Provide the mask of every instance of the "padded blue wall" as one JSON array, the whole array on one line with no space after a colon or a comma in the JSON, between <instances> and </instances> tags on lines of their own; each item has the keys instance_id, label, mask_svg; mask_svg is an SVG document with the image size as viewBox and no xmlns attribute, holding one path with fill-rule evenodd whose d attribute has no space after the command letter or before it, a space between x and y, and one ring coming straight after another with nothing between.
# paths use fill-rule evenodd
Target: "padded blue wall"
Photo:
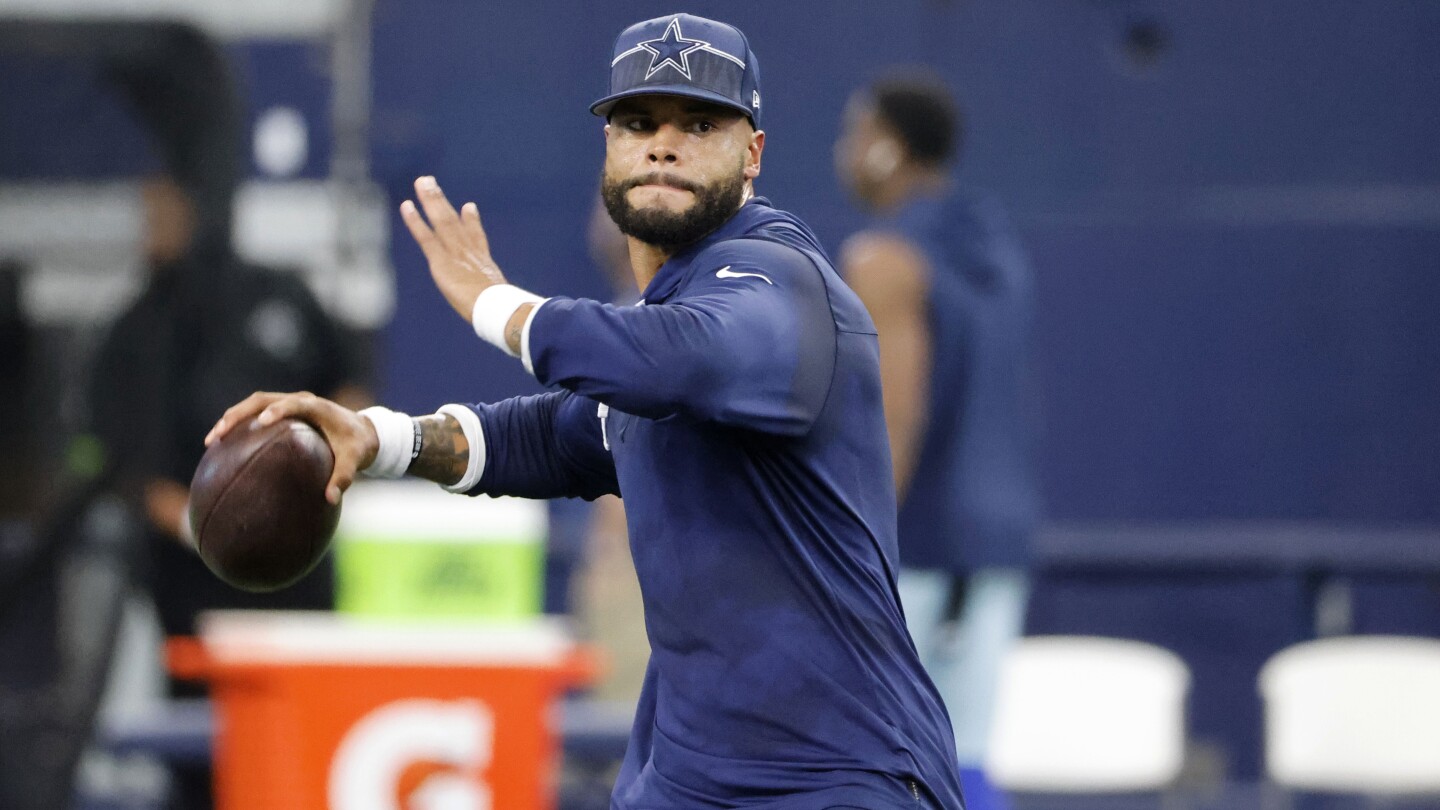
<instances>
[{"instance_id":1,"label":"padded blue wall","mask_svg":"<svg viewBox=\"0 0 1440 810\"><path fill-rule=\"evenodd\" d=\"M761 191L809 220L832 248L861 221L832 178L831 145L848 91L890 63L927 62L950 76L969 110L970 134L962 174L1011 206L1039 273L1038 361L1047 417L1042 456L1049 515L1057 519L1276 518L1400 522L1440 520L1440 320L1440 120L1440 6L1421 0L1368 4L1222 0L1201 4L1139 0L959 0L712 2L687 7L741 24L762 57L769 136ZM594 194L603 146L586 104L603 90L611 37L628 22L676 9L656 2L510 4L452 0L381 0L376 14L374 164L378 178L398 204L416 174L435 173L456 197L479 201L500 258L518 281L545 293L606 294L585 256L582 224ZM0 130L0 176L17 180L147 172L155 163L123 109L72 61L7 59L0 66L0 88L9 103ZM492 398L535 389L519 367L476 343L437 295L396 219L400 310L383 341L386 400L421 411L447 399ZM320 175L328 162L326 54L312 45L261 43L231 49L247 96L258 105L286 103L304 110L315 137L304 175ZM1160 46L1149 63L1134 60L1126 37L1139 24Z\"/></svg>"},{"instance_id":2,"label":"padded blue wall","mask_svg":"<svg viewBox=\"0 0 1440 810\"><path fill-rule=\"evenodd\" d=\"M1440 325L1431 313L1440 311L1440 126L1440 7L1420 0L1380 4L1091 2L973 0L966 2L691 3L685 10L732 20L746 31L762 59L769 134L761 191L810 220L832 248L860 221L832 179L831 146L849 89L891 62L929 62L951 76L968 108L972 130L962 174L1010 204L1025 233L1040 279L1039 357L1047 424L1043 455L1050 515L1059 519L1259 517L1411 522L1440 520ZM604 287L585 259L582 223L594 192L603 142L585 104L603 90L611 37L626 23L677 9L652 2L518 4L381 0L376 41L376 169L398 202L415 174L435 173L453 196L479 201L498 256L515 280L544 293L602 295ZM401 312L388 334L388 400L420 410L449 399L494 397L534 388L517 365L478 345L438 297L396 220ZM1152 65L1137 64L1123 43L1136 23L1153 23L1163 45Z\"/></svg>"}]
</instances>

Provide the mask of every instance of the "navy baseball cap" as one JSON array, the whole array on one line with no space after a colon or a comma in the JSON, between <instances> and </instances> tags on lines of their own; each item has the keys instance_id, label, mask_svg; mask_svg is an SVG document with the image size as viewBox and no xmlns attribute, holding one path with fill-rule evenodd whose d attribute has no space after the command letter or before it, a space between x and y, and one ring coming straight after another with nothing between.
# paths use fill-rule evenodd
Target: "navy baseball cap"
<instances>
[{"instance_id":1,"label":"navy baseball cap","mask_svg":"<svg viewBox=\"0 0 1440 810\"><path fill-rule=\"evenodd\" d=\"M756 129L760 128L761 102L758 63L744 34L735 26L692 15L681 13L640 22L623 30L615 42L608 94L591 105L591 113L606 117L617 101L634 96L656 94L692 97L735 109L747 115Z\"/></svg>"}]
</instances>

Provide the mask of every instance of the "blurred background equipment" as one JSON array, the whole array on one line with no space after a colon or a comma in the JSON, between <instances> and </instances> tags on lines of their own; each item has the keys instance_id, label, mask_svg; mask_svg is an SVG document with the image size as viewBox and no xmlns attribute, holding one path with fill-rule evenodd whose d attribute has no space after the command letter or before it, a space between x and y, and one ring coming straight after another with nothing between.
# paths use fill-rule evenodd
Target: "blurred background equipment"
<instances>
[{"instance_id":1,"label":"blurred background equipment","mask_svg":"<svg viewBox=\"0 0 1440 810\"><path fill-rule=\"evenodd\" d=\"M1366 793L1392 798L1418 797L1440 803L1440 649L1440 639L1391 636L1322 639L1297 645L1276 654L1261 671L1259 686L1265 701L1267 775L1277 786L1293 791Z\"/></svg>"},{"instance_id":2,"label":"blurred background equipment","mask_svg":"<svg viewBox=\"0 0 1440 810\"><path fill-rule=\"evenodd\" d=\"M546 537L554 533L544 503L514 498L474 499L455 496L426 481L360 481L345 495L335 546L337 573L337 608L347 615L382 620L427 619L450 622L474 617L502 622L528 620L542 612Z\"/></svg>"},{"instance_id":3,"label":"blurred background equipment","mask_svg":"<svg viewBox=\"0 0 1440 810\"><path fill-rule=\"evenodd\" d=\"M24 588L7 589L3 623L30 630L5 642L5 659L22 672L5 685L5 740L24 740L0 756L0 805L19 808L65 806L103 688L134 681L143 696L147 671L158 675L155 641L107 678L117 639L144 639L148 633L128 631L132 618L150 614L127 595L135 581L157 598L167 631L178 632L196 610L237 601L177 542L190 472L199 453L194 427L214 418L206 404L261 386L327 387L314 368L354 384L354 363L338 361L320 335L331 326L316 297L347 323L349 350L363 349L363 335L385 320L391 300L382 221L366 174L365 127L368 117L368 8L361 4L300 2L232 9L219 3L225 35L279 37L281 44L221 44L188 22L142 3L0 3L0 94L9 110L0 123L0 254L18 269L21 321L36 338L20 362L28 389L18 399L26 442L6 466L26 471L6 493L16 537L11 573ZM245 91L266 110L269 95L293 101L288 127L267 126L260 142L268 171L287 175L247 180ZM260 62L273 67L275 52L319 56L307 72L289 69L238 88L231 61L249 48L261 49ZM91 757L79 771L82 785L99 782L157 781ZM314 578L323 593L308 602L299 588L265 604L331 604L325 578ZM181 770L174 794L209 794L203 762L189 789ZM257 214L279 218L258 241L244 230ZM99 330L123 310L127 313L95 352ZM258 270L248 260L295 267L299 274ZM203 4L184 4L210 27Z\"/></svg>"},{"instance_id":4,"label":"blurred background equipment","mask_svg":"<svg viewBox=\"0 0 1440 810\"><path fill-rule=\"evenodd\" d=\"M1045 794L1164 794L1176 784L1184 763L1187 731L1186 702L1190 685L1190 671L1179 657L1164 649L1135 641L1077 636L1028 637L1011 649L1002 667L991 747L986 763L993 779L1007 790Z\"/></svg>"},{"instance_id":5,"label":"blurred background equipment","mask_svg":"<svg viewBox=\"0 0 1440 810\"><path fill-rule=\"evenodd\" d=\"M294 807L363 810L374 808L553 808L558 747L551 720L553 698L565 689L586 683L593 667L557 622L541 620L478 628L472 623L361 622L341 616L221 611L206 615L197 641L171 647L178 670L211 681L224 745L217 749L217 805L224 808Z\"/></svg>"}]
</instances>

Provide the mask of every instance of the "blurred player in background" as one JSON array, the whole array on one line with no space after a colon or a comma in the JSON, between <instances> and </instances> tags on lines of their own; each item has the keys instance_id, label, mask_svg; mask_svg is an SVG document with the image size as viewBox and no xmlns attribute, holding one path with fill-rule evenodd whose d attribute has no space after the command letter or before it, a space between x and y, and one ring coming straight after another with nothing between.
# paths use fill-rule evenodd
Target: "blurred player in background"
<instances>
[{"instance_id":1,"label":"blurred player in background","mask_svg":"<svg viewBox=\"0 0 1440 810\"><path fill-rule=\"evenodd\" d=\"M537 497L623 495L652 653L624 765L614 786L613 807L658 810L765 806L790 810L962 808L950 721L907 636L893 579L898 560L874 328L861 303L839 279L808 226L753 194L765 144L758 67L744 35L731 26L681 13L632 25L615 42L609 93L591 108L607 118L603 194L608 212L624 232L642 306L617 306L592 300L540 298L508 283L494 261L474 204L455 211L432 177L415 183L424 216L408 201L400 208L441 292L482 338L521 360L540 382L562 390L490 404L449 405L418 419L376 407L359 414L309 395L257 394L228 411L208 440L251 418L303 417L325 433L337 457L330 496L336 502L358 468L379 476L416 475L458 492Z\"/></svg>"},{"instance_id":2,"label":"blurred player in background","mask_svg":"<svg viewBox=\"0 0 1440 810\"><path fill-rule=\"evenodd\" d=\"M170 176L158 176L144 184L144 247L149 276L142 294L113 325L98 354L90 392L92 429L118 473L116 486L146 522L147 540L138 560L138 581L153 600L165 635L192 635L199 612L219 608L330 609L333 605L333 567L329 558L296 585L272 594L252 594L230 587L208 571L192 547L188 522L188 484L204 450L202 439L215 417L239 397L258 388L304 389L327 393L340 401L362 406L367 398L339 329L333 324L298 277L243 264L228 248L228 226L223 238L205 239L196 224L202 217L191 194ZM173 806L187 810L211 806L208 769L183 769L177 772ZM171 696L204 695L202 684L171 680Z\"/></svg>"},{"instance_id":3,"label":"blurred player in background","mask_svg":"<svg viewBox=\"0 0 1440 810\"><path fill-rule=\"evenodd\" d=\"M1026 368L1032 304L1032 276L1013 232L995 205L963 191L951 175L962 137L960 113L944 83L928 73L895 74L855 93L848 103L836 152L837 169L848 190L876 216L872 226L848 239L841 253L841 272L866 305L878 328L885 411L899 499L900 593L915 646L951 711L971 810L1004 802L986 783L981 770L1001 657L1022 629L1028 590L1028 544L1038 513L1037 489L1030 456L1032 403L1026 397Z\"/></svg>"}]
</instances>

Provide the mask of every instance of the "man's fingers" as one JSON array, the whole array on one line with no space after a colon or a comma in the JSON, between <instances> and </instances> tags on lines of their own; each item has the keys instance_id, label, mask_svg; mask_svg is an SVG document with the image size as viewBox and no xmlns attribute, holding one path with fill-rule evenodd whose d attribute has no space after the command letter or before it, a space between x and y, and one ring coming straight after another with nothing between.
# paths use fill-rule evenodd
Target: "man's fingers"
<instances>
[{"instance_id":1,"label":"man's fingers","mask_svg":"<svg viewBox=\"0 0 1440 810\"><path fill-rule=\"evenodd\" d=\"M505 278L489 254L488 239L481 224L477 206L468 203L463 206L463 214L455 210L432 176L422 176L415 181L419 210L409 201L401 206L402 216L425 254L432 277L447 301L463 317L470 318L477 295L488 286L505 283Z\"/></svg>"},{"instance_id":2,"label":"man's fingers","mask_svg":"<svg viewBox=\"0 0 1440 810\"><path fill-rule=\"evenodd\" d=\"M345 420L339 416L346 412L338 406L309 392L289 393L256 392L240 403L228 409L206 438L207 446L220 439L230 430L253 417L262 425L269 425L285 418L301 419L319 430L331 446L335 460L331 476L326 487L326 499L338 506L342 494L354 481L359 460L354 449L357 445L345 427Z\"/></svg>"},{"instance_id":3,"label":"man's fingers","mask_svg":"<svg viewBox=\"0 0 1440 810\"><path fill-rule=\"evenodd\" d=\"M313 395L306 393L288 395L273 402L266 406L257 417L257 422L262 425L269 425L283 418L298 418L311 423L318 428L322 427L317 421L318 411L315 404L321 401Z\"/></svg>"},{"instance_id":4,"label":"man's fingers","mask_svg":"<svg viewBox=\"0 0 1440 810\"><path fill-rule=\"evenodd\" d=\"M461 218L461 231L468 247L474 250L479 250L483 246L485 238L480 222L477 205L472 202L467 202L462 206L460 214Z\"/></svg>"},{"instance_id":5,"label":"man's fingers","mask_svg":"<svg viewBox=\"0 0 1440 810\"><path fill-rule=\"evenodd\" d=\"M207 447L222 438L234 427L240 424L262 411L272 403L286 395L272 392L256 392L237 404L226 410L204 439L204 443Z\"/></svg>"},{"instance_id":6,"label":"man's fingers","mask_svg":"<svg viewBox=\"0 0 1440 810\"><path fill-rule=\"evenodd\" d=\"M356 472L354 463L347 457L343 458L337 454L332 475L326 487L326 500L333 504L339 505L343 494L353 483Z\"/></svg>"},{"instance_id":7,"label":"man's fingers","mask_svg":"<svg viewBox=\"0 0 1440 810\"><path fill-rule=\"evenodd\" d=\"M442 242L453 245L461 244L464 238L461 233L459 216L432 176L427 176L416 179L415 186L420 205L423 209L433 231Z\"/></svg>"},{"instance_id":8,"label":"man's fingers","mask_svg":"<svg viewBox=\"0 0 1440 810\"><path fill-rule=\"evenodd\" d=\"M489 255L488 238L483 228L477 206L474 202L468 202L461 208L462 232L468 246L473 250L487 256Z\"/></svg>"},{"instance_id":9,"label":"man's fingers","mask_svg":"<svg viewBox=\"0 0 1440 810\"><path fill-rule=\"evenodd\" d=\"M437 238L418 210L414 202L407 200L402 203L400 210L402 219L413 237L428 259L433 258L433 252L439 248L439 243Z\"/></svg>"}]
</instances>

